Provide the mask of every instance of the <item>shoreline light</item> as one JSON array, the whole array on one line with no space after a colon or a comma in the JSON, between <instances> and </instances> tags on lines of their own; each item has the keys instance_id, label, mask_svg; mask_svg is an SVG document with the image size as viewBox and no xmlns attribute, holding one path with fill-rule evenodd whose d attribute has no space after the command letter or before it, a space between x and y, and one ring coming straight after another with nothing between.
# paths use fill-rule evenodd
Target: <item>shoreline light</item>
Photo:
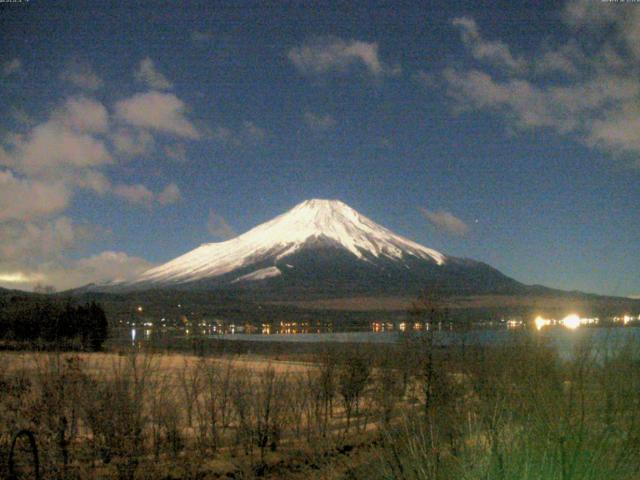
<instances>
[{"instance_id":1,"label":"shoreline light","mask_svg":"<svg viewBox=\"0 0 640 480\"><path fill-rule=\"evenodd\" d=\"M535 318L534 323L537 330L541 330L542 328L551 324L551 320L539 316Z\"/></svg>"},{"instance_id":2,"label":"shoreline light","mask_svg":"<svg viewBox=\"0 0 640 480\"><path fill-rule=\"evenodd\" d=\"M582 321L580 317L576 314L570 314L561 320L561 324L567 328L574 330L578 328L582 323Z\"/></svg>"}]
</instances>

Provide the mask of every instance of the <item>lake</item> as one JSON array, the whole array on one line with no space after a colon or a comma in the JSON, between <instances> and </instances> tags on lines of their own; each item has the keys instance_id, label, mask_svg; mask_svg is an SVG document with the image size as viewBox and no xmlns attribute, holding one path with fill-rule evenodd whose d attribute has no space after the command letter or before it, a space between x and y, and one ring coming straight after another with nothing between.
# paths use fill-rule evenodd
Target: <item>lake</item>
<instances>
[{"instance_id":1,"label":"lake","mask_svg":"<svg viewBox=\"0 0 640 480\"><path fill-rule=\"evenodd\" d=\"M563 357L570 357L581 342L590 341L595 347L603 352L616 350L630 341L640 341L640 328L631 326L607 327L584 327L572 330L559 326L553 326L540 330L521 328L517 329L497 328L480 328L468 331L436 330L431 332L434 344L441 346L472 345L498 345L516 341L524 336L545 341L558 350ZM132 329L127 341L123 335L120 341L136 343L150 341L157 344L166 344L190 338L206 342L228 341L291 344L314 343L355 343L392 344L397 342L407 335L418 335L422 333L413 333L409 334L397 331L383 332L361 331L287 334L252 334L240 333L234 334L186 335L184 331L173 331L163 332L139 329Z\"/></svg>"},{"instance_id":2,"label":"lake","mask_svg":"<svg viewBox=\"0 0 640 480\"><path fill-rule=\"evenodd\" d=\"M440 346L471 345L497 345L517 340L524 335L541 339L556 348L563 357L569 358L581 342L592 342L600 354L605 352L604 347L610 352L622 347L630 341L640 341L640 328L634 327L613 327L579 328L573 331L563 327L550 327L539 331L531 329L483 329L461 332L445 330L431 332L435 344ZM217 339L263 342L362 343L374 343L391 344L400 341L405 334L401 332L368 332L342 332L297 334L293 335L281 334L266 335L258 334L229 334L212 336Z\"/></svg>"}]
</instances>

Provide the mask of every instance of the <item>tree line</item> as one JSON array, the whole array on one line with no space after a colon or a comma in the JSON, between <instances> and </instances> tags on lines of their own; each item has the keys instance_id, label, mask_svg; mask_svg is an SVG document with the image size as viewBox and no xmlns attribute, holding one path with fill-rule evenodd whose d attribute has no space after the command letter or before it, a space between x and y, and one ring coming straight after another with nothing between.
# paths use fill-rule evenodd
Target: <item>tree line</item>
<instances>
[{"instance_id":1,"label":"tree line","mask_svg":"<svg viewBox=\"0 0 640 480\"><path fill-rule=\"evenodd\" d=\"M19 347L57 347L65 349L69 348L95 351L100 350L108 335L108 323L106 315L103 309L99 304L92 302L81 305L74 305L71 301L59 302L45 298L15 297L0 302L0 338L6 346Z\"/></svg>"}]
</instances>

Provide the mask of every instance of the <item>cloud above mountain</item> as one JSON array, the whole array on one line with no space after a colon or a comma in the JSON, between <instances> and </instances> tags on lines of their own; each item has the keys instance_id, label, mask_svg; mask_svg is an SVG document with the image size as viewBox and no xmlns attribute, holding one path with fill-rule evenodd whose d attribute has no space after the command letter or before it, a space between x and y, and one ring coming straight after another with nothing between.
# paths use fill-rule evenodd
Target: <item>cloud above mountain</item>
<instances>
[{"instance_id":1,"label":"cloud above mountain","mask_svg":"<svg viewBox=\"0 0 640 480\"><path fill-rule=\"evenodd\" d=\"M135 127L144 128L191 139L200 139L200 133L186 115L186 106L177 96L171 93L164 93L157 91L149 91L149 92L137 94L129 98L117 102L115 106L116 117L120 120Z\"/></svg>"},{"instance_id":2,"label":"cloud above mountain","mask_svg":"<svg viewBox=\"0 0 640 480\"><path fill-rule=\"evenodd\" d=\"M61 72L59 78L65 84L74 86L82 90L89 91L95 91L100 89L103 87L104 83L103 79L95 72L89 63L84 62L74 59L69 62Z\"/></svg>"},{"instance_id":3,"label":"cloud above mountain","mask_svg":"<svg viewBox=\"0 0 640 480\"><path fill-rule=\"evenodd\" d=\"M288 52L287 56L299 72L306 75L320 75L332 72L346 73L353 68L362 67L372 76L377 77L388 75L394 75L400 73L400 67L391 67L380 59L378 43L355 40L346 40L333 36L318 36L310 39L298 46L291 48Z\"/></svg>"},{"instance_id":4,"label":"cloud above mountain","mask_svg":"<svg viewBox=\"0 0 640 480\"><path fill-rule=\"evenodd\" d=\"M141 61L138 68L135 73L136 80L145 84L152 89L161 90L171 89L173 85L160 71L159 72L151 58L147 57Z\"/></svg>"},{"instance_id":5,"label":"cloud above mountain","mask_svg":"<svg viewBox=\"0 0 640 480\"><path fill-rule=\"evenodd\" d=\"M435 227L445 233L458 236L463 236L467 234L469 230L469 226L463 221L451 213L445 210L432 211L425 208L420 208L420 211L425 218Z\"/></svg>"},{"instance_id":6,"label":"cloud above mountain","mask_svg":"<svg viewBox=\"0 0 640 480\"><path fill-rule=\"evenodd\" d=\"M96 75L88 64L75 61L69 64L58 79L62 84L81 89L83 93L67 94L51 105L42 118L18 122L19 129L4 136L0 142L0 285L24 288L37 282L73 286L73 282L95 281L115 274L127 276L123 254L108 251L83 259L72 260L67 256L79 248L98 230L100 226L77 223L66 214L78 195L92 195L99 199L108 197L126 202L130 205L148 208L169 206L182 200L182 194L176 182L155 180L155 188L140 182L112 181L113 172L129 167L135 159L147 158L166 137L199 140L201 134L189 119L187 105L176 95L155 90L131 95L114 102L88 93L104 87L104 81ZM156 68L151 59L145 58L140 64L135 76L140 82L157 89L170 88L171 84ZM6 75L13 74L20 66L4 65ZM149 263L141 259L132 259L133 265L149 267ZM175 150L177 155L184 150Z\"/></svg>"},{"instance_id":7,"label":"cloud above mountain","mask_svg":"<svg viewBox=\"0 0 640 480\"><path fill-rule=\"evenodd\" d=\"M213 210L210 210L207 221L207 230L211 236L218 240L226 240L235 237L237 234L236 230L233 228L223 216Z\"/></svg>"},{"instance_id":8,"label":"cloud above mountain","mask_svg":"<svg viewBox=\"0 0 640 480\"><path fill-rule=\"evenodd\" d=\"M451 24L459 30L463 44L479 65L471 68L450 65L442 74L455 112L476 111L487 111L504 118L507 128L518 130L552 129L561 135L569 136L585 145L623 158L628 165L640 166L638 159L640 148L637 132L640 127L640 105L637 101L640 90L640 50L637 39L640 32L640 9L604 8L601 3L579 0L572 0L565 6L562 17L569 34L568 39L555 45L542 45L531 55L515 54L506 42L485 39L474 19L468 16L455 18ZM587 42L590 37L603 38L600 43Z\"/></svg>"}]
</instances>

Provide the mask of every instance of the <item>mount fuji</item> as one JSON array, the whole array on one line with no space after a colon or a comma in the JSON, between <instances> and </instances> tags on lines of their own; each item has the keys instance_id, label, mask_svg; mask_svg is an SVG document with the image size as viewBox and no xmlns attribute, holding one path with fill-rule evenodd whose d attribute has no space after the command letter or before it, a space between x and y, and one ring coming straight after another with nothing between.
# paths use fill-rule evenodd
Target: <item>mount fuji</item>
<instances>
[{"instance_id":1,"label":"mount fuji","mask_svg":"<svg viewBox=\"0 0 640 480\"><path fill-rule=\"evenodd\" d=\"M237 290L287 299L314 296L340 296L358 294L415 294L427 288L437 288L447 293L466 294L497 293L518 293L527 287L481 262L449 256L405 238L376 223L338 200L311 199L300 203L287 212L232 239L222 242L205 244L177 258L145 272L132 282L104 286L100 289L119 291L157 289Z\"/></svg>"}]
</instances>

